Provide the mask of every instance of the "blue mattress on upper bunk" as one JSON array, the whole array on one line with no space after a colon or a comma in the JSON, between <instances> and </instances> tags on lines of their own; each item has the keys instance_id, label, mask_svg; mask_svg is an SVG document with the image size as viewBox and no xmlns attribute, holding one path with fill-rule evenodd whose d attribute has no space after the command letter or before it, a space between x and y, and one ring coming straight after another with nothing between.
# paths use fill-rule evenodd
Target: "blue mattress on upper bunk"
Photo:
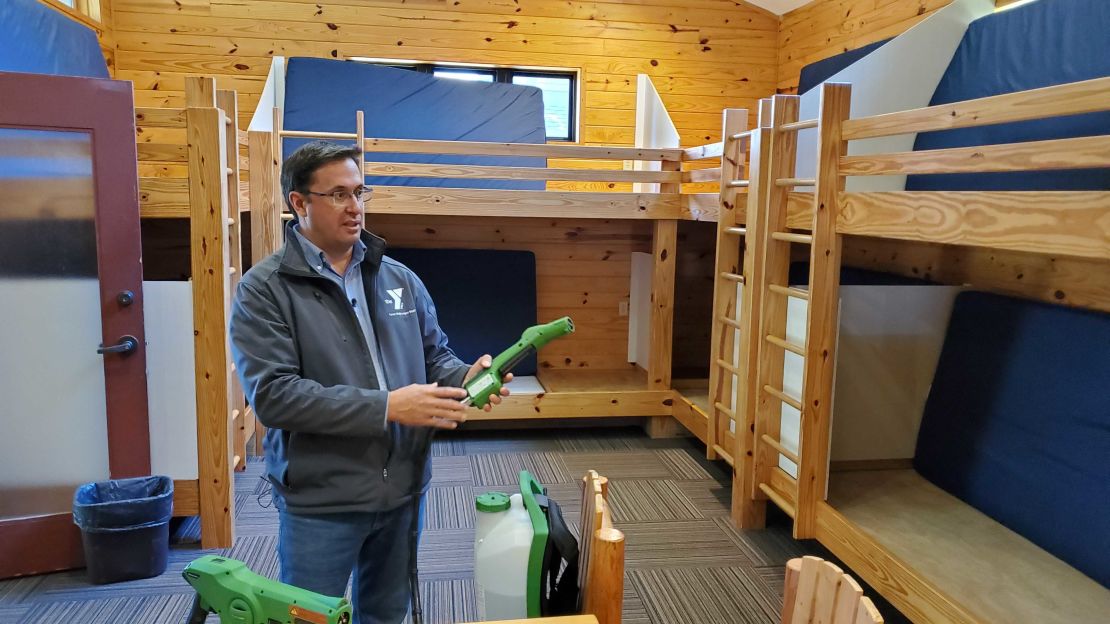
<instances>
[{"instance_id":1,"label":"blue mattress on upper bunk","mask_svg":"<svg viewBox=\"0 0 1110 624\"><path fill-rule=\"evenodd\" d=\"M542 92L535 87L507 84L474 82L443 78L408 70L351 61L311 58L289 58L286 77L284 123L285 129L352 133L356 131L356 111L363 110L365 136L375 138L522 143L546 143ZM368 153L365 160L375 162L461 164L530 167L546 167L546 159L538 157L378 153ZM367 176L367 182L373 185L544 190L545 181L448 178L421 178L397 176ZM307 139L284 139L282 152L287 155Z\"/></svg>"},{"instance_id":2,"label":"blue mattress on upper bunk","mask_svg":"<svg viewBox=\"0 0 1110 624\"><path fill-rule=\"evenodd\" d=\"M1110 588L1110 438L1110 315L978 292L964 292L957 297L919 432L914 464L920 475Z\"/></svg>"},{"instance_id":3,"label":"blue mattress on upper bunk","mask_svg":"<svg viewBox=\"0 0 1110 624\"><path fill-rule=\"evenodd\" d=\"M1106 0L1042 0L1024 6L986 16L970 24L929 104L936 105L1110 76L1110 3ZM917 135L914 150L924 150L1077 137L1106 134L1110 125L1110 112L1104 112L925 133ZM1110 169L927 175L908 176L905 190L1093 190L1110 189Z\"/></svg>"}]
</instances>

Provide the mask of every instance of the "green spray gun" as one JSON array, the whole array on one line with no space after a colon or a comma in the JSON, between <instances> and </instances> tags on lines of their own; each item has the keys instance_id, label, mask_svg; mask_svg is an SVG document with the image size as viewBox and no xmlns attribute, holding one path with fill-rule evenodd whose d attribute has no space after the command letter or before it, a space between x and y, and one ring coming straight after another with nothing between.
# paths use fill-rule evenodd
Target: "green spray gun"
<instances>
[{"instance_id":1,"label":"green spray gun","mask_svg":"<svg viewBox=\"0 0 1110 624\"><path fill-rule=\"evenodd\" d=\"M520 339L512 346L493 358L491 366L480 373L464 386L469 396L463 402L473 407L482 408L488 403L490 395L498 394L501 390L503 377L525 358L555 339L574 332L573 321L567 316L548 323L530 327L524 331Z\"/></svg>"},{"instance_id":2,"label":"green spray gun","mask_svg":"<svg viewBox=\"0 0 1110 624\"><path fill-rule=\"evenodd\" d=\"M192 609L186 624L203 624L209 613L218 613L221 624L348 624L352 621L351 606L345 598L327 596L278 582L254 573L241 561L207 554L191 562L184 568L182 575L196 592Z\"/></svg>"}]
</instances>

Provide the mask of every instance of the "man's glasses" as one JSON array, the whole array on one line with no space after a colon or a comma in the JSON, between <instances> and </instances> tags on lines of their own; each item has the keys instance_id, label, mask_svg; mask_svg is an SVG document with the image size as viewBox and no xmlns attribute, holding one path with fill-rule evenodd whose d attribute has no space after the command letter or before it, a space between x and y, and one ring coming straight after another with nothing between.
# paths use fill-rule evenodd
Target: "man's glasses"
<instances>
[{"instance_id":1,"label":"man's glasses","mask_svg":"<svg viewBox=\"0 0 1110 624\"><path fill-rule=\"evenodd\" d=\"M373 189L369 187L358 187L354 192L343 189L338 190L328 193L321 193L310 191L306 191L307 194L330 198L334 207L339 208L345 207L352 198L361 206L371 199L373 194Z\"/></svg>"}]
</instances>

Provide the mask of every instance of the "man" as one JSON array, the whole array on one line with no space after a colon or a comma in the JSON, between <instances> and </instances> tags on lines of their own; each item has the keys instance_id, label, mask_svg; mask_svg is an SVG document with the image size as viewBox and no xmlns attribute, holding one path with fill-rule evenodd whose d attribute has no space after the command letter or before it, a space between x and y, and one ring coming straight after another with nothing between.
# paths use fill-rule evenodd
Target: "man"
<instances>
[{"instance_id":1,"label":"man","mask_svg":"<svg viewBox=\"0 0 1110 624\"><path fill-rule=\"evenodd\" d=\"M363 229L364 205L371 197L359 167L360 150L320 141L301 146L283 163L281 191L298 219L287 229L284 247L244 274L233 304L230 327L232 353L249 402L266 428L267 477L272 483L280 521L278 549L283 582L331 596L342 596L354 570L353 607L358 624L398 624L409 608L410 536L414 492L425 490L431 473L423 451L433 429L453 429L467 418L460 386L492 363L488 354L471 366L464 363L447 347L447 338L438 325L435 308L421 280L405 266L383 255L386 242Z\"/></svg>"}]
</instances>

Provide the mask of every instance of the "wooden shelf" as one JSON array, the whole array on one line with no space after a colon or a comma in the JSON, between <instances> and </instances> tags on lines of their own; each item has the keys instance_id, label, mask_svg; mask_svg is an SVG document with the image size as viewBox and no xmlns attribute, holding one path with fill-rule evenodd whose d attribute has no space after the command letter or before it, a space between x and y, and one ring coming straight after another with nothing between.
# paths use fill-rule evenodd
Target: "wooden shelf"
<instances>
[{"instance_id":1,"label":"wooden shelf","mask_svg":"<svg viewBox=\"0 0 1110 624\"><path fill-rule=\"evenodd\" d=\"M619 370L568 369L545 369L540 371L539 380L547 392L541 394L510 396L499 406L490 412L472 413L471 420L498 420L608 417L669 416L672 412L672 393L668 390L648 390L646 373L642 369L630 368Z\"/></svg>"},{"instance_id":2,"label":"wooden shelf","mask_svg":"<svg viewBox=\"0 0 1110 624\"><path fill-rule=\"evenodd\" d=\"M970 621L1018 623L1081 622L1103 621L1110 610L1110 591L1024 538L925 480L912 469L834 473L830 481L828 505L834 511L819 519L818 539L915 621ZM884 571L880 576L867 573L876 569Z\"/></svg>"}]
</instances>

